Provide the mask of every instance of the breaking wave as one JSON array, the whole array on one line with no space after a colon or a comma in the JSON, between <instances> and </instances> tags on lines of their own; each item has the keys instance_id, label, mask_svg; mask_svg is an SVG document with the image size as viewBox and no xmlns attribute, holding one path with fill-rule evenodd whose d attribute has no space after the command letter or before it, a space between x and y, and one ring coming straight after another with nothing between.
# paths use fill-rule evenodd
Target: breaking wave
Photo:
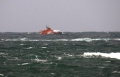
<instances>
[{"instance_id":1,"label":"breaking wave","mask_svg":"<svg viewBox=\"0 0 120 77\"><path fill-rule=\"evenodd\" d=\"M83 38L69 39L36 39L22 38L17 38L13 39L1 39L1 41L84 41L88 42L95 41L107 41L105 42L113 40L118 41L120 41L120 38L94 38L96 39L92 38Z\"/></svg>"},{"instance_id":2,"label":"breaking wave","mask_svg":"<svg viewBox=\"0 0 120 77\"><path fill-rule=\"evenodd\" d=\"M110 52L112 53L106 53L94 52L84 52L83 56L87 58L94 57L99 57L100 56L104 58L111 58L120 59L120 53L116 53Z\"/></svg>"}]
</instances>

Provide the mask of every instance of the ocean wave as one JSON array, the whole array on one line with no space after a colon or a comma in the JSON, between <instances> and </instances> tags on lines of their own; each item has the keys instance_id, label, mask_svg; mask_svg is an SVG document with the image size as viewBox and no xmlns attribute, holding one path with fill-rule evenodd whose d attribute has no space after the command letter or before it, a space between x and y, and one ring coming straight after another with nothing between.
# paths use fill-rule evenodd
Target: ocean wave
<instances>
[{"instance_id":1,"label":"ocean wave","mask_svg":"<svg viewBox=\"0 0 120 77\"><path fill-rule=\"evenodd\" d=\"M40 62L44 63L48 61L47 60L41 59L40 60L36 54L35 58L36 56L36 59L31 59L32 62Z\"/></svg>"},{"instance_id":2,"label":"ocean wave","mask_svg":"<svg viewBox=\"0 0 120 77\"><path fill-rule=\"evenodd\" d=\"M112 53L108 53L94 52L85 52L82 54L77 54L79 55L71 54L65 54L61 56L56 56L54 57L58 59L56 60L60 60L66 57L73 58L111 58L120 60L120 52L115 53L111 52ZM109 62L111 61L107 61L105 62Z\"/></svg>"},{"instance_id":3,"label":"ocean wave","mask_svg":"<svg viewBox=\"0 0 120 77\"><path fill-rule=\"evenodd\" d=\"M119 52L117 53L112 53L114 52L109 53L105 53L95 52L84 52L83 57L89 58L94 56L98 57L96 56L102 56L104 58L111 58L120 59L120 53Z\"/></svg>"},{"instance_id":4,"label":"ocean wave","mask_svg":"<svg viewBox=\"0 0 120 77\"><path fill-rule=\"evenodd\" d=\"M0 76L4 76L4 74L0 74Z\"/></svg>"},{"instance_id":5,"label":"ocean wave","mask_svg":"<svg viewBox=\"0 0 120 77\"><path fill-rule=\"evenodd\" d=\"M95 41L106 41L106 42L111 40L120 41L120 38L82 38L68 39L36 39L22 38L17 38L15 39L0 39L3 41L84 41L88 42Z\"/></svg>"},{"instance_id":6,"label":"ocean wave","mask_svg":"<svg viewBox=\"0 0 120 77\"><path fill-rule=\"evenodd\" d=\"M21 64L17 64L20 65L27 65L31 63L23 63Z\"/></svg>"}]
</instances>

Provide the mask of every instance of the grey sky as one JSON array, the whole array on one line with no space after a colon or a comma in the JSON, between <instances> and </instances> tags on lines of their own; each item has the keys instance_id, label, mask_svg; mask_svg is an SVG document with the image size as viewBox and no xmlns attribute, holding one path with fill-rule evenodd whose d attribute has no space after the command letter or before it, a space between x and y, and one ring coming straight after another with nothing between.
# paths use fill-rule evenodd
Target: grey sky
<instances>
[{"instance_id":1,"label":"grey sky","mask_svg":"<svg viewBox=\"0 0 120 77\"><path fill-rule=\"evenodd\" d=\"M0 0L0 32L37 32L40 30L45 29L46 24L47 25L52 28L54 29L58 29L65 32L66 31L74 32L89 31L120 31L120 0Z\"/></svg>"}]
</instances>

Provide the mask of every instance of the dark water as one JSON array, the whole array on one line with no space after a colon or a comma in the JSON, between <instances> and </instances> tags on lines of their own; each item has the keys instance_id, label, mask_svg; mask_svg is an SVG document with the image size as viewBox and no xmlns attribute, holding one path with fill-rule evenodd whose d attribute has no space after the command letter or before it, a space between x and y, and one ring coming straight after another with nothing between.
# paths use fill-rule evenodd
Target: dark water
<instances>
[{"instance_id":1,"label":"dark water","mask_svg":"<svg viewBox=\"0 0 120 77\"><path fill-rule=\"evenodd\" d=\"M41 35L37 33L26 33L28 32L22 33L12 33L6 32L4 33L0 33L0 77L120 77L120 32L78 32L74 33L70 32L65 32L64 34L60 35Z\"/></svg>"}]
</instances>

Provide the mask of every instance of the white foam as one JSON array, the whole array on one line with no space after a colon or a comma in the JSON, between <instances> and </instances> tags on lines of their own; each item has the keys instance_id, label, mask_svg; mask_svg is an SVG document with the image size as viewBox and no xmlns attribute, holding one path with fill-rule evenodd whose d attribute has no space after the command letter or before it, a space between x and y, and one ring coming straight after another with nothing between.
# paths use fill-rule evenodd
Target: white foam
<instances>
[{"instance_id":1,"label":"white foam","mask_svg":"<svg viewBox=\"0 0 120 77\"><path fill-rule=\"evenodd\" d=\"M116 40L120 41L120 38L115 38L117 39L113 39Z\"/></svg>"},{"instance_id":2,"label":"white foam","mask_svg":"<svg viewBox=\"0 0 120 77\"><path fill-rule=\"evenodd\" d=\"M31 63L23 63L21 64L17 64L20 65L26 65Z\"/></svg>"},{"instance_id":3,"label":"white foam","mask_svg":"<svg viewBox=\"0 0 120 77\"><path fill-rule=\"evenodd\" d=\"M6 54L4 53L0 53L0 55Z\"/></svg>"},{"instance_id":4,"label":"white foam","mask_svg":"<svg viewBox=\"0 0 120 77\"><path fill-rule=\"evenodd\" d=\"M98 38L94 39L88 38L75 38L77 39L72 39L69 41L87 41L85 42L97 41L103 40L104 41L114 40L118 40L119 39L115 39L103 38Z\"/></svg>"},{"instance_id":5,"label":"white foam","mask_svg":"<svg viewBox=\"0 0 120 77\"><path fill-rule=\"evenodd\" d=\"M34 59L34 61L39 62L43 62L43 63L48 61L46 60L38 59Z\"/></svg>"},{"instance_id":6,"label":"white foam","mask_svg":"<svg viewBox=\"0 0 120 77\"><path fill-rule=\"evenodd\" d=\"M46 51L49 52L51 51Z\"/></svg>"},{"instance_id":7,"label":"white foam","mask_svg":"<svg viewBox=\"0 0 120 77\"><path fill-rule=\"evenodd\" d=\"M7 39L4 41L15 41L12 39Z\"/></svg>"},{"instance_id":8,"label":"white foam","mask_svg":"<svg viewBox=\"0 0 120 77\"><path fill-rule=\"evenodd\" d=\"M55 75L57 73L52 73L50 74Z\"/></svg>"},{"instance_id":9,"label":"white foam","mask_svg":"<svg viewBox=\"0 0 120 77\"><path fill-rule=\"evenodd\" d=\"M92 55L96 56L100 56L108 58L111 58L120 59L120 53L112 53L114 52L110 53L106 53L94 52L86 52L82 55L85 57L90 56L94 56Z\"/></svg>"},{"instance_id":10,"label":"white foam","mask_svg":"<svg viewBox=\"0 0 120 77\"><path fill-rule=\"evenodd\" d=\"M0 39L3 41L4 41L4 39Z\"/></svg>"},{"instance_id":11,"label":"white foam","mask_svg":"<svg viewBox=\"0 0 120 77\"><path fill-rule=\"evenodd\" d=\"M19 45L23 45L25 44L21 44Z\"/></svg>"},{"instance_id":12,"label":"white foam","mask_svg":"<svg viewBox=\"0 0 120 77\"><path fill-rule=\"evenodd\" d=\"M36 59L32 59L33 61L38 62L43 62L43 63L48 61L46 60L39 59L37 55L36 54Z\"/></svg>"},{"instance_id":13,"label":"white foam","mask_svg":"<svg viewBox=\"0 0 120 77\"><path fill-rule=\"evenodd\" d=\"M2 74L0 74L0 76L5 76Z\"/></svg>"},{"instance_id":14,"label":"white foam","mask_svg":"<svg viewBox=\"0 0 120 77\"><path fill-rule=\"evenodd\" d=\"M78 38L76 39L71 39L71 41L85 41L89 42L93 40L90 38Z\"/></svg>"},{"instance_id":15,"label":"white foam","mask_svg":"<svg viewBox=\"0 0 120 77\"><path fill-rule=\"evenodd\" d=\"M70 54L68 54L64 53L65 56L70 57L74 57L76 55Z\"/></svg>"},{"instance_id":16,"label":"white foam","mask_svg":"<svg viewBox=\"0 0 120 77\"><path fill-rule=\"evenodd\" d=\"M57 57L59 61L60 59L61 61L62 57Z\"/></svg>"},{"instance_id":17,"label":"white foam","mask_svg":"<svg viewBox=\"0 0 120 77\"><path fill-rule=\"evenodd\" d=\"M25 48L28 49L32 49L34 47L27 47L29 48Z\"/></svg>"},{"instance_id":18,"label":"white foam","mask_svg":"<svg viewBox=\"0 0 120 77\"><path fill-rule=\"evenodd\" d=\"M28 41L41 41L39 40L25 40Z\"/></svg>"},{"instance_id":19,"label":"white foam","mask_svg":"<svg viewBox=\"0 0 120 77\"><path fill-rule=\"evenodd\" d=\"M46 47L40 47L43 48L48 48Z\"/></svg>"},{"instance_id":20,"label":"white foam","mask_svg":"<svg viewBox=\"0 0 120 77\"><path fill-rule=\"evenodd\" d=\"M28 38L22 38L19 40L24 41Z\"/></svg>"},{"instance_id":21,"label":"white foam","mask_svg":"<svg viewBox=\"0 0 120 77\"><path fill-rule=\"evenodd\" d=\"M0 55L8 55L8 53L0 53Z\"/></svg>"},{"instance_id":22,"label":"white foam","mask_svg":"<svg viewBox=\"0 0 120 77\"><path fill-rule=\"evenodd\" d=\"M24 63L20 65L26 65L31 63Z\"/></svg>"},{"instance_id":23,"label":"white foam","mask_svg":"<svg viewBox=\"0 0 120 77\"><path fill-rule=\"evenodd\" d=\"M98 41L102 40L103 41L107 41L105 42L112 40L120 41L120 38L94 38L96 39L92 38L83 38L69 39L58 39L52 40L46 39L42 40L44 39L34 39L22 38L18 38L16 39L2 39L0 40L11 41L84 41L89 42L94 41Z\"/></svg>"},{"instance_id":24,"label":"white foam","mask_svg":"<svg viewBox=\"0 0 120 77\"><path fill-rule=\"evenodd\" d=\"M120 73L120 71L114 71L111 73Z\"/></svg>"}]
</instances>

